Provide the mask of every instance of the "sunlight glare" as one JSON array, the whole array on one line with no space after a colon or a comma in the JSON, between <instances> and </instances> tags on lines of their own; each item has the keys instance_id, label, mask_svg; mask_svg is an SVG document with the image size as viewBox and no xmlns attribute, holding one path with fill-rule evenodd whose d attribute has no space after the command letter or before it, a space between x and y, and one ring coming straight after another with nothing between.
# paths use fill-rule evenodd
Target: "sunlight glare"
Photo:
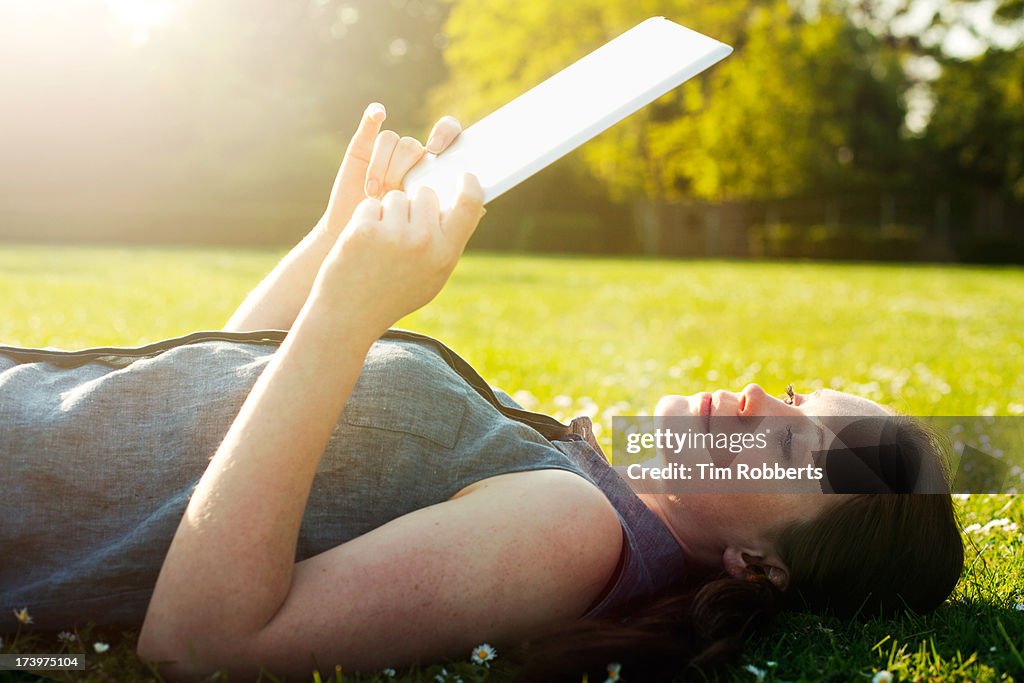
<instances>
[{"instance_id":1,"label":"sunlight glare","mask_svg":"<svg viewBox=\"0 0 1024 683\"><path fill-rule=\"evenodd\" d=\"M126 27L130 32L132 41L138 46L147 42L153 30L158 29L168 24L175 13L175 0L107 0L110 11L117 21Z\"/></svg>"}]
</instances>

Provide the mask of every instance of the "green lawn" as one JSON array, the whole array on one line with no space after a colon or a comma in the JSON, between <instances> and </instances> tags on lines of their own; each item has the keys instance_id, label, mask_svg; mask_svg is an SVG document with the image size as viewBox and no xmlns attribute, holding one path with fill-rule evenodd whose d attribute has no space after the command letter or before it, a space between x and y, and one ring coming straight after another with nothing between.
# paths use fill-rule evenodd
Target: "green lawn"
<instances>
[{"instance_id":1,"label":"green lawn","mask_svg":"<svg viewBox=\"0 0 1024 683\"><path fill-rule=\"evenodd\" d=\"M437 301L399 324L442 339L468 360L490 383L506 390L529 408L561 417L589 413L602 428L601 441L610 448L611 415L648 413L660 395L723 388L737 390L752 380L779 394L790 381L800 392L825 386L861 394L908 413L923 415L1024 415L1024 270L956 266L697 262L469 254ZM1024 503L1009 496L973 496L960 502L964 526L1007 517L1011 521L968 534L968 571L951 603L929 617L851 625L807 615L790 616L748 651L746 663L766 671L766 680L870 681L876 670L888 669L904 680L1024 681L1024 612L1014 608L1024 602ZM220 328L246 294L285 252L199 249L131 249L0 245L0 344L73 348L98 345L135 345L197 330ZM91 680L123 680L141 675L118 634L88 635L116 643L108 654L90 654ZM19 635L18 650L52 651L56 644L32 640L30 626ZM737 668L734 680L755 681L753 673ZM2 651L16 651L7 635ZM465 681L474 670L465 662Z\"/></svg>"}]
</instances>

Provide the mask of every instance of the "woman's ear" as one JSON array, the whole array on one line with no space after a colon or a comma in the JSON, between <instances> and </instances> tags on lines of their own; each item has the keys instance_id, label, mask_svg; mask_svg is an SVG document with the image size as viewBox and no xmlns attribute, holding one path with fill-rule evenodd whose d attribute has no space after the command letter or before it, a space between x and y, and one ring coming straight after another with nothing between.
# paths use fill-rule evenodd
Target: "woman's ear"
<instances>
[{"instance_id":1,"label":"woman's ear","mask_svg":"<svg viewBox=\"0 0 1024 683\"><path fill-rule=\"evenodd\" d=\"M789 583L789 572L784 562L773 553L767 556L755 551L728 546L723 553L723 564L726 571L733 578L745 578L752 575L765 575L779 590L786 590Z\"/></svg>"}]
</instances>

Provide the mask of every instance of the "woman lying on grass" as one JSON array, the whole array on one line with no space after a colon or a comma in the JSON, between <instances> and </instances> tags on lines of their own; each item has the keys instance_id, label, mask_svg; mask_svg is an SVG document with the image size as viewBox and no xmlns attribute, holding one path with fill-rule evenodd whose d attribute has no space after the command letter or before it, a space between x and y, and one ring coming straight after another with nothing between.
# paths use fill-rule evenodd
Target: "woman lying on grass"
<instances>
[{"instance_id":1,"label":"woman lying on grass","mask_svg":"<svg viewBox=\"0 0 1024 683\"><path fill-rule=\"evenodd\" d=\"M0 493L2 631L15 629L11 610L28 606L39 628L62 630L82 622L141 629L137 652L172 680L224 669L233 681L251 680L260 669L305 680L313 668L365 671L464 656L479 642L524 647L524 680L579 680L583 670L602 681L608 661L619 661L629 681L663 680L691 665L711 667L734 658L750 632L781 606L873 615L905 607L924 613L937 607L953 589L963 566L963 550L949 495L823 495L821 482L807 482L798 494L684 494L640 488L609 465L583 417L568 426L525 410L486 384L465 362L435 339L388 328L429 301L442 289L482 215L481 188L466 175L455 207L443 215L431 190L407 196L398 188L425 152L439 153L460 133L458 123L447 117L436 125L427 145L380 130L384 108L371 104L351 142L321 222L250 295L224 328L135 349L94 349L76 352L0 347L0 449L6 473ZM805 466L853 417L891 416L899 449L922 457L922 471L943 478L941 451L921 425L857 396L827 390L775 399L753 384L740 392L663 397L657 415L742 418L766 415L787 425L786 441L765 451L768 461Z\"/></svg>"}]
</instances>

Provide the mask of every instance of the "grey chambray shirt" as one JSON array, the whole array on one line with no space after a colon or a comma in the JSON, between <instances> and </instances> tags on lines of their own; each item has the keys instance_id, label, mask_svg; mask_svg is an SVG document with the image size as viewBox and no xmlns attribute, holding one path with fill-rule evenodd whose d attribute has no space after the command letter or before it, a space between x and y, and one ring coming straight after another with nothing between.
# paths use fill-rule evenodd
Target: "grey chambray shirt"
<instances>
[{"instance_id":1,"label":"grey chambray shirt","mask_svg":"<svg viewBox=\"0 0 1024 683\"><path fill-rule=\"evenodd\" d=\"M287 333L278 329L254 332L201 332L136 348L111 347L69 351L0 347L0 633L16 629L13 609L28 608L36 628L59 630L87 623L140 627L160 568L193 490L255 382ZM302 560L350 540L408 512L445 501L468 484L503 473L551 468L571 471L599 486L616 509L623 527L624 550L614 576L585 616L609 616L681 579L685 566L681 549L661 520L634 494L601 453L585 416L566 426L545 415L525 411L505 393L491 389L468 364L437 339L393 328L371 347L358 380L326 448L314 480L301 527L296 560Z\"/></svg>"}]
</instances>

